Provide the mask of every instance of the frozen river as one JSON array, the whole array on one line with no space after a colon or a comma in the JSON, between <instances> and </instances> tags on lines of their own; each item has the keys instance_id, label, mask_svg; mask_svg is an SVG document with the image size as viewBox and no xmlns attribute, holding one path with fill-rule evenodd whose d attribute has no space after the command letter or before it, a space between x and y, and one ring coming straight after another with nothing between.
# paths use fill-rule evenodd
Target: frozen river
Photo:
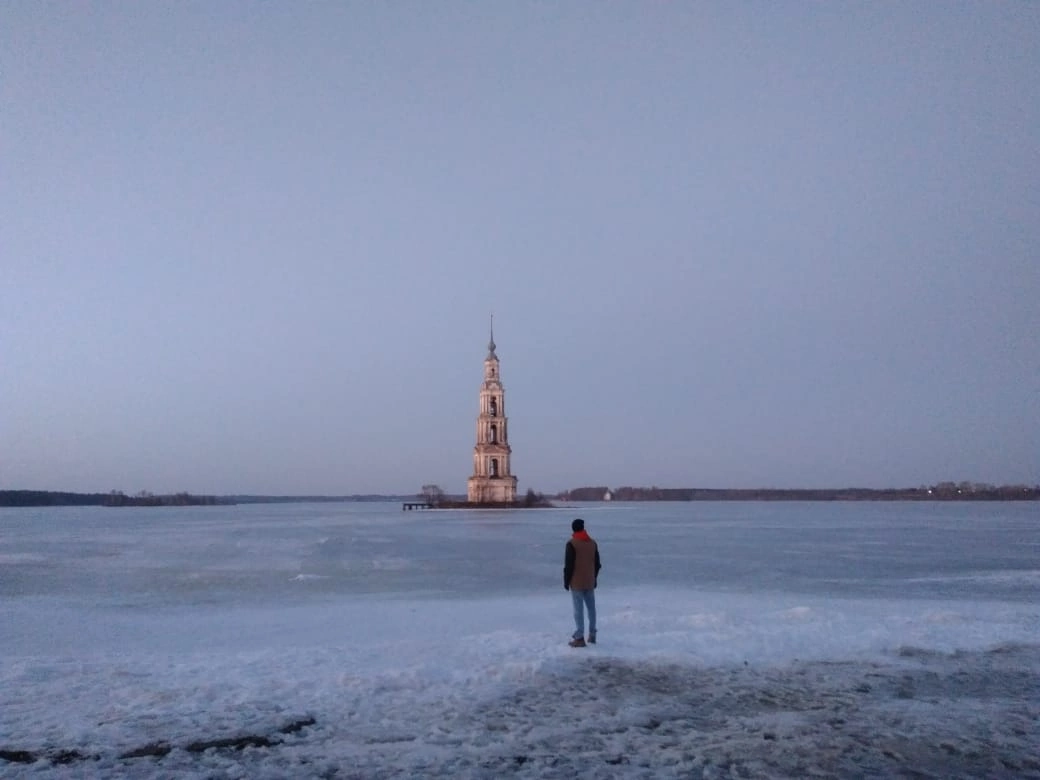
<instances>
[{"instance_id":1,"label":"frozen river","mask_svg":"<svg viewBox=\"0 0 1040 780\"><path fill-rule=\"evenodd\" d=\"M614 504L512 512L401 512L399 504L346 503L183 508L59 508L0 510L0 775L16 777L732 777L879 776L1040 777L1040 508L1037 504L753 503ZM598 646L569 649L570 602L562 587L563 544L577 515L601 545Z\"/></svg>"}]
</instances>

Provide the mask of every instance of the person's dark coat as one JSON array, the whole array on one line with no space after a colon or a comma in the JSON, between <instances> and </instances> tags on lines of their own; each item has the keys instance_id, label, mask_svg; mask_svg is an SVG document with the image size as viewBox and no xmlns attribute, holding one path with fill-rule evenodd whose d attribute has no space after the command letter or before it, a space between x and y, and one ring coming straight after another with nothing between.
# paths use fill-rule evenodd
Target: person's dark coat
<instances>
[{"instance_id":1,"label":"person's dark coat","mask_svg":"<svg viewBox=\"0 0 1040 780\"><path fill-rule=\"evenodd\" d=\"M584 590L596 589L598 574L601 568L601 562L597 544L584 530L575 533L566 544L565 551L564 584L565 589Z\"/></svg>"}]
</instances>

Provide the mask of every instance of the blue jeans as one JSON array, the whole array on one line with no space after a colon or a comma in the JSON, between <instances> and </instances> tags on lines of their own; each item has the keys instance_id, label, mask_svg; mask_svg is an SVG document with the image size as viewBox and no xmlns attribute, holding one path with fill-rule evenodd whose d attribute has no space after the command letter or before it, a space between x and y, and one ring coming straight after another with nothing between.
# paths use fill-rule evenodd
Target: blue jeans
<instances>
[{"instance_id":1,"label":"blue jeans","mask_svg":"<svg viewBox=\"0 0 1040 780\"><path fill-rule=\"evenodd\" d=\"M589 635L593 637L596 633L596 617L595 594L594 589L584 590L571 589L574 618L576 629L572 638L584 638L584 609L587 608L589 619Z\"/></svg>"}]
</instances>

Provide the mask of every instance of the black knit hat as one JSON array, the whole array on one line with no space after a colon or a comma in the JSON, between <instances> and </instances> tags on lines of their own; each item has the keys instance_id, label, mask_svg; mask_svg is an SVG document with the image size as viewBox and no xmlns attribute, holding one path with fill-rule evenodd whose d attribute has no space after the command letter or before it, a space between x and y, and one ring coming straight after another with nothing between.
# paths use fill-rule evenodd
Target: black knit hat
<instances>
[{"instance_id":1,"label":"black knit hat","mask_svg":"<svg viewBox=\"0 0 1040 780\"><path fill-rule=\"evenodd\" d=\"M576 532L584 530L584 523L583 519L578 518L573 521L571 526L573 532Z\"/></svg>"}]
</instances>

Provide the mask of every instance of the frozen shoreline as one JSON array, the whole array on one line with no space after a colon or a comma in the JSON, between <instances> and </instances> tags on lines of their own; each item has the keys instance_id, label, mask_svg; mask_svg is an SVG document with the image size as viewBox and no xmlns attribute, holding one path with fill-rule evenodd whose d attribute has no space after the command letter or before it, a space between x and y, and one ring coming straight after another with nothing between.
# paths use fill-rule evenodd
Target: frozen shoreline
<instances>
[{"instance_id":1,"label":"frozen shoreline","mask_svg":"<svg viewBox=\"0 0 1040 780\"><path fill-rule=\"evenodd\" d=\"M48 650L27 654L7 652L1 660L0 750L29 752L41 760L31 764L0 763L11 777L79 777L85 767L107 777L550 777L886 777L911 771L945 777L1040 777L1034 756L1040 741L1040 648L1032 606L960 602L812 599L779 594L738 595L641 588L601 589L601 644L580 651L566 647L567 602L560 596L458 600L367 597L339 604L263 608L166 609L145 615L102 610L80 617L53 608L33 623L30 610L4 613L39 641L45 623L54 622ZM122 757L159 750L163 756ZM219 743L200 753L198 743ZM54 764L72 755L87 759Z\"/></svg>"},{"instance_id":2,"label":"frozen shoreline","mask_svg":"<svg viewBox=\"0 0 1040 780\"><path fill-rule=\"evenodd\" d=\"M851 776L1040 777L1040 645L1010 645L977 652L943 654L908 648L885 662L814 661L775 665L705 666L623 660L601 651L562 653L532 665L519 663L469 677L460 669L435 682L432 667L361 677L337 669L340 659L336 650L298 652L283 661L268 653L163 669L164 680L148 680L147 662L98 662L64 670L70 677L140 677L140 690L129 682L87 721L73 725L57 713L42 733L13 735L7 722L1 750L30 750L41 758L35 764L0 763L6 777L80 777L85 770L108 777L561 777L847 777ZM264 737L270 746L191 748L200 741L249 737ZM170 750L162 757L119 758L132 751L159 744ZM61 675L60 665L33 665L36 676ZM84 757L65 764L49 763L66 752ZM311 722L289 734L285 724ZM23 706L17 695L5 706Z\"/></svg>"}]
</instances>

